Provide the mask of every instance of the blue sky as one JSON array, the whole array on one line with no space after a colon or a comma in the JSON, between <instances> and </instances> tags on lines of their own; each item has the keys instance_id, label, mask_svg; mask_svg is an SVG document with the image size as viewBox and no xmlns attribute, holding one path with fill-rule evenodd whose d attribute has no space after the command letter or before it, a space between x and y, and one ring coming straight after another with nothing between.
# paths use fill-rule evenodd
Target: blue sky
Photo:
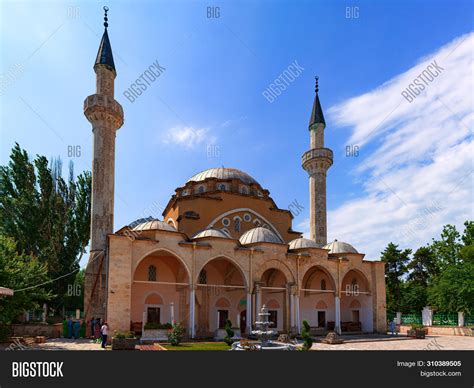
<instances>
[{"instance_id":1,"label":"blue sky","mask_svg":"<svg viewBox=\"0 0 474 388\"><path fill-rule=\"evenodd\" d=\"M116 229L144 215L161 216L159 209L193 173L215 166L236 167L251 174L268 190L281 209L296 200L306 209L294 219L294 229L308 232L308 179L300 164L301 155L309 148L308 122L314 94L314 75L320 76L320 97L326 117L326 145L334 150L335 163L328 172L328 238L348 241L374 260L390 240L414 249L438 235L443 224L452 223L461 226L463 221L473 217L473 139L473 4L468 1L258 1L211 2L219 8L219 18L207 18L208 1L175 1L171 2L109 1L109 33L117 70L116 97L125 111L125 125L117 132L115 222ZM1 2L1 102L0 163L5 164L15 140L32 155L60 156L67 166L69 146L81 146L81 157L72 158L77 172L91 168L91 127L81 111L84 98L95 92L95 75L92 68L103 30L103 4L96 2ZM426 91L411 103L403 99L401 91L436 57L445 70L427 86ZM132 104L122 94L155 60L167 70ZM295 61L305 70L271 103L261 93ZM345 146L358 145L359 157L345 157ZM208 155L209 146L217 147L218 155Z\"/></svg>"}]
</instances>

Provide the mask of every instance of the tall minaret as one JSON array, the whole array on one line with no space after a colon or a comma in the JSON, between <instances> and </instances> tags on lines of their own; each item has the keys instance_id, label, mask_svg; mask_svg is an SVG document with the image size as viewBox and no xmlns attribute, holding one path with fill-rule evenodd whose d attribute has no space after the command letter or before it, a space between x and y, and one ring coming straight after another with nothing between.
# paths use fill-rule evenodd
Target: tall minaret
<instances>
[{"instance_id":1,"label":"tall minaret","mask_svg":"<svg viewBox=\"0 0 474 388\"><path fill-rule=\"evenodd\" d=\"M316 77L315 96L309 125L311 149L302 155L302 167L308 172L309 176L310 210L310 238L315 241L321 247L327 244L327 225L326 192L326 173L333 162L333 154L332 150L324 147L324 130L326 126L318 94L318 77Z\"/></svg>"},{"instance_id":2,"label":"tall minaret","mask_svg":"<svg viewBox=\"0 0 474 388\"><path fill-rule=\"evenodd\" d=\"M108 8L104 7L105 14L104 19L105 30L102 37L94 67L96 75L96 93L87 97L84 103L84 114L92 125L93 139L92 188L90 254L85 276L84 307L87 317L100 317L105 319L106 313L107 279L108 260L107 251L107 235L113 232L115 156L115 142L116 132L123 124L124 117L122 107L114 98L114 83L116 72L110 43L107 30L108 24L107 12Z\"/></svg>"}]
</instances>

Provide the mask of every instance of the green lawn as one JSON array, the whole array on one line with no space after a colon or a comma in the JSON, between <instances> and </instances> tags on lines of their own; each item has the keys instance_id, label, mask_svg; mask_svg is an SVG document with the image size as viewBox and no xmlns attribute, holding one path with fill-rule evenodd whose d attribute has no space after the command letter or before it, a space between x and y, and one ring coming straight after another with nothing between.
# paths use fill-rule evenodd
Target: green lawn
<instances>
[{"instance_id":1,"label":"green lawn","mask_svg":"<svg viewBox=\"0 0 474 388\"><path fill-rule=\"evenodd\" d=\"M193 342L189 343L182 343L177 346L173 346L170 344L160 344L168 350L188 351L201 350L212 350L214 351L219 350L221 351L230 349L230 346L223 342Z\"/></svg>"}]
</instances>

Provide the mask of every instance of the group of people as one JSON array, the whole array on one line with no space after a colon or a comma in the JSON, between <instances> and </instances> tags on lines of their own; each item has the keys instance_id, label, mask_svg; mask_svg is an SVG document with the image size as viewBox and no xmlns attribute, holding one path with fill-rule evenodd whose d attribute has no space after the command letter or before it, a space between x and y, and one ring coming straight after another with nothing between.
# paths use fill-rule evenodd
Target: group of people
<instances>
[{"instance_id":1,"label":"group of people","mask_svg":"<svg viewBox=\"0 0 474 388\"><path fill-rule=\"evenodd\" d=\"M88 331L90 330L88 337L91 338L96 339L101 338L101 347L105 349L106 343L107 343L108 331L108 324L99 318L95 319L97 318L92 317L90 321L90 325L88 325Z\"/></svg>"},{"instance_id":2,"label":"group of people","mask_svg":"<svg viewBox=\"0 0 474 388\"><path fill-rule=\"evenodd\" d=\"M101 339L101 346L104 350L107 342L108 334L108 324L99 318L92 317L86 326L86 330L85 337L89 338L94 340ZM68 338L78 339L80 336L81 320L74 320L70 316L67 322L67 330Z\"/></svg>"},{"instance_id":3,"label":"group of people","mask_svg":"<svg viewBox=\"0 0 474 388\"><path fill-rule=\"evenodd\" d=\"M68 338L78 339L80 336L81 321L79 320L73 320L70 316L67 322L67 330Z\"/></svg>"}]
</instances>

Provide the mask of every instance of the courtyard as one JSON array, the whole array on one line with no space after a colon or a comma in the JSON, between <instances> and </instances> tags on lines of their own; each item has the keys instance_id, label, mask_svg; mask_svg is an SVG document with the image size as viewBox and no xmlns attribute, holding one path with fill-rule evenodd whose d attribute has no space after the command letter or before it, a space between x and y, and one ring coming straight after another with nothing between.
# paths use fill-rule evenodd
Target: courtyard
<instances>
[{"instance_id":1,"label":"courtyard","mask_svg":"<svg viewBox=\"0 0 474 388\"><path fill-rule=\"evenodd\" d=\"M392 337L381 335L352 335L348 336L343 336L344 344L332 345L321 343L322 337L316 337L312 349L316 351L327 350L423 350L474 350L474 337L460 336L428 336L424 339L414 339L401 335ZM9 349L16 350L50 350L54 351L63 350L97 350L101 351L100 344L94 343L90 340L84 339L73 340L71 339L57 338L55 339L48 339L45 343L39 344L34 344L26 347L22 346L13 346ZM167 344L163 344L163 347L168 350L226 350L230 348L221 342L208 342L204 343L196 342L184 342L181 346L173 347ZM10 345L4 344L0 344L0 350L6 350ZM109 345L106 350L111 350Z\"/></svg>"}]
</instances>

